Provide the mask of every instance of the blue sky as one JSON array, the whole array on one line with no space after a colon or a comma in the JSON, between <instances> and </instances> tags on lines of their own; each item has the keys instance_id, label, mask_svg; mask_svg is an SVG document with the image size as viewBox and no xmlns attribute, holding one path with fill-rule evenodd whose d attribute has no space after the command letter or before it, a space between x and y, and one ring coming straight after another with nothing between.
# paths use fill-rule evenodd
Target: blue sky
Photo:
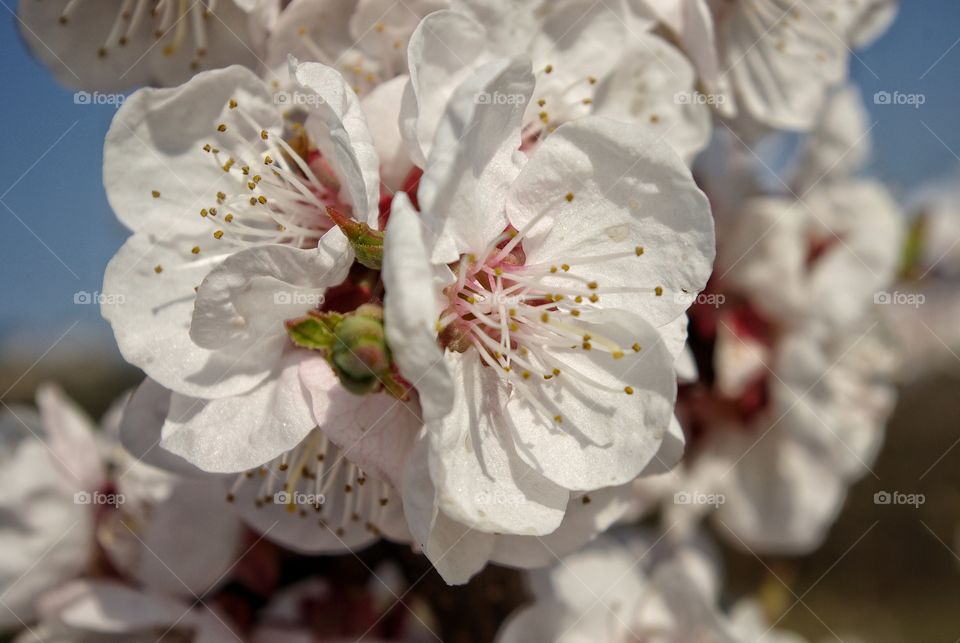
<instances>
[{"instance_id":1,"label":"blue sky","mask_svg":"<svg viewBox=\"0 0 960 643\"><path fill-rule=\"evenodd\" d=\"M57 86L48 72L29 56L20 40L8 0L0 17L0 75L4 80L0 114L4 125L0 180L0 256L4 257L0 277L0 351L11 343L45 349L77 321L83 337L110 338L96 305L74 305L74 293L100 289L104 267L126 235L109 210L101 183L102 140L115 110L111 105L74 105L73 92ZM954 174L960 165L960 130L956 116L960 111L960 4L954 0L905 1L891 31L852 61L851 74L862 87L874 122L875 158L870 170L889 183L899 196L926 180ZM880 91L923 94L925 102L921 108L873 104L873 94ZM112 352L107 338L104 351Z\"/></svg>"}]
</instances>

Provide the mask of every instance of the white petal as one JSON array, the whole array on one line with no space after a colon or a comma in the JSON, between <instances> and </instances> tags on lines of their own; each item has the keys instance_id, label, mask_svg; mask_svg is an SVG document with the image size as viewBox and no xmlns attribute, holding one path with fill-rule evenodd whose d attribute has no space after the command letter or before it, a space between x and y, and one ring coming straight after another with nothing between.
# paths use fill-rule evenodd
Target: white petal
<instances>
[{"instance_id":1,"label":"white petal","mask_svg":"<svg viewBox=\"0 0 960 643\"><path fill-rule=\"evenodd\" d=\"M300 377L310 397L315 423L344 453L350 460L375 477L389 482L396 487L400 486L403 466L416 434L422 426L418 405L409 401L402 401L383 393L356 395L344 389L327 361L319 356L302 361L300 368Z\"/></svg>"},{"instance_id":2,"label":"white petal","mask_svg":"<svg viewBox=\"0 0 960 643\"><path fill-rule=\"evenodd\" d=\"M457 522L482 531L526 535L542 535L553 532L561 523L569 494L522 460L522 451L527 446L515 436L508 404L507 391L498 374L483 365L475 351L462 354L450 353L447 358L454 381L458 383L454 390L453 410L444 418L426 423L430 447L430 467L431 477L438 492L438 505L441 511Z\"/></svg>"},{"instance_id":3,"label":"white petal","mask_svg":"<svg viewBox=\"0 0 960 643\"><path fill-rule=\"evenodd\" d=\"M343 184L341 197L353 205L353 217L376 228L378 219L380 190L379 159L359 99L337 70L318 63L304 63L297 66L296 78L303 90L313 92L322 100L310 110L306 125L312 139L326 158L330 160Z\"/></svg>"},{"instance_id":4,"label":"white petal","mask_svg":"<svg viewBox=\"0 0 960 643\"><path fill-rule=\"evenodd\" d=\"M595 315L583 314L578 328L599 342L602 337L623 347L624 356L616 360L608 351L573 349L545 349L562 373L549 381L541 380L529 387L550 415L546 415L521 396L515 396L506 404L506 414L518 437L517 450L519 457L548 479L569 490L589 490L626 483L636 477L654 457L671 422L676 393L674 360L657 333L640 318L622 311L604 311ZM638 353L630 348L635 342L642 348Z\"/></svg>"},{"instance_id":5,"label":"white petal","mask_svg":"<svg viewBox=\"0 0 960 643\"><path fill-rule=\"evenodd\" d=\"M570 274L593 280L602 287L627 287L641 290L634 293L602 294L600 305L633 311L657 326L675 320L690 302L687 294L701 291L710 273L714 254L713 222L706 197L697 187L684 163L666 144L652 139L642 129L596 117L585 117L557 128L538 148L509 190L507 213L515 228L524 229L542 215L524 241L527 263L571 264ZM577 267L577 257L592 257L622 252L624 257ZM543 280L547 286L572 284L560 272ZM656 296L654 288L661 287L662 296Z\"/></svg>"},{"instance_id":6,"label":"white petal","mask_svg":"<svg viewBox=\"0 0 960 643\"><path fill-rule=\"evenodd\" d=\"M303 356L300 351L291 350L280 359L276 367L262 384L245 394L213 400L205 400L176 394L171 397L169 414L162 431L161 446L204 470L212 472L239 472L260 466L299 443L314 426L311 409L299 377L299 364Z\"/></svg>"},{"instance_id":7,"label":"white petal","mask_svg":"<svg viewBox=\"0 0 960 643\"><path fill-rule=\"evenodd\" d=\"M252 128L227 102L232 99L263 128L276 136L280 136L281 116L266 85L249 69L234 67L197 74L187 83L171 89L140 89L127 99L114 118L104 144L104 184L111 207L123 224L135 230L156 219L176 231L213 233L210 224L199 216L199 211L215 203L217 191L236 192L237 178L219 167L230 156L239 159L248 155L248 149L234 142L233 133L238 134L246 140L259 140L260 130ZM201 148L206 142L221 149L220 163ZM219 124L227 125L228 133L217 132Z\"/></svg>"},{"instance_id":8,"label":"white petal","mask_svg":"<svg viewBox=\"0 0 960 643\"><path fill-rule=\"evenodd\" d=\"M88 416L54 384L43 384L37 391L37 403L47 435L46 442L56 463L79 489L91 491L100 489L105 480L106 473L101 458L94 432L94 424Z\"/></svg>"},{"instance_id":9,"label":"white petal","mask_svg":"<svg viewBox=\"0 0 960 643\"><path fill-rule=\"evenodd\" d=\"M448 413L452 405L453 385L441 349L437 343L438 291L435 287L435 273L430 265L421 221L412 208L405 193L395 196L384 242L384 262L382 276L386 291L384 300L386 335L396 363L401 373L418 391L425 421L437 419Z\"/></svg>"},{"instance_id":10,"label":"white petal","mask_svg":"<svg viewBox=\"0 0 960 643\"><path fill-rule=\"evenodd\" d=\"M495 61L480 68L458 88L448 104L433 141L432 151L420 182L418 197L424 225L436 238L430 257L434 263L451 263L467 252L479 252L507 226L503 208L507 189L517 176L522 116L535 84L528 59L519 59Z\"/></svg>"},{"instance_id":11,"label":"white petal","mask_svg":"<svg viewBox=\"0 0 960 643\"><path fill-rule=\"evenodd\" d=\"M471 74L472 70L490 59L485 53L485 33L483 27L463 13L451 11L439 11L424 18L411 36L408 48L409 71L410 79L403 95L400 116L400 131L412 160L421 167L426 166L435 133L439 126L448 101L456 89Z\"/></svg>"},{"instance_id":12,"label":"white petal","mask_svg":"<svg viewBox=\"0 0 960 643\"><path fill-rule=\"evenodd\" d=\"M447 583L453 585L465 583L485 566L491 556L496 536L471 529L451 519L438 509L436 492L429 469L429 447L427 438L422 435L410 453L404 475L402 486L404 512L414 540Z\"/></svg>"},{"instance_id":13,"label":"white petal","mask_svg":"<svg viewBox=\"0 0 960 643\"><path fill-rule=\"evenodd\" d=\"M652 34L633 35L631 48L624 52L622 60L611 75L602 83L601 88L594 100L594 114L647 127L653 136L666 142L689 163L698 152L706 146L711 132L710 112L707 104L694 101L695 81L693 69L684 56L663 39Z\"/></svg>"},{"instance_id":14,"label":"white petal","mask_svg":"<svg viewBox=\"0 0 960 643\"><path fill-rule=\"evenodd\" d=\"M237 394L251 389L269 373L269 367L246 359L246 352L230 356L198 347L189 337L189 327L197 288L214 264L200 255L192 255L191 248L198 242L194 237L172 234L162 222L157 222L129 239L108 264L104 280L101 314L110 322L123 357L165 387L186 395L213 397Z\"/></svg>"},{"instance_id":15,"label":"white petal","mask_svg":"<svg viewBox=\"0 0 960 643\"><path fill-rule=\"evenodd\" d=\"M325 235L325 242L316 249L301 249L280 245L257 246L230 255L206 276L198 291L190 329L190 336L199 347L241 355L255 345L257 351L248 353L248 359L258 361L268 366L278 357L286 340L284 321L300 316L322 303L325 290L339 284L345 279L353 260L353 254L343 233L336 227Z\"/></svg>"},{"instance_id":16,"label":"white petal","mask_svg":"<svg viewBox=\"0 0 960 643\"><path fill-rule=\"evenodd\" d=\"M383 185L392 193L399 191L402 187L405 180L414 167L404 145L398 125L403 94L409 80L407 76L399 76L377 86L368 94L361 99L361 104L367 119L371 134L380 162L380 174Z\"/></svg>"}]
</instances>

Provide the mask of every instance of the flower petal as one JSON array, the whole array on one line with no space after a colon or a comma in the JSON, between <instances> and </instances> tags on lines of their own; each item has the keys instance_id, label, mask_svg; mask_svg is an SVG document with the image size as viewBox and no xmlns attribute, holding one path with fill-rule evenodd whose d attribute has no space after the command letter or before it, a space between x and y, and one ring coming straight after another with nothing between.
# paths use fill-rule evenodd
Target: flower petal
<instances>
[{"instance_id":1,"label":"flower petal","mask_svg":"<svg viewBox=\"0 0 960 643\"><path fill-rule=\"evenodd\" d=\"M702 290L710 274L714 253L714 227L707 199L694 182L684 163L665 143L655 140L640 128L596 117L585 117L562 126L541 143L512 186L507 199L507 212L511 223L520 230L533 226L523 241L527 264L570 264L570 271L547 276L543 281L547 286L583 286L586 280L599 284L601 306L632 311L658 327L677 318L689 304L689 294ZM628 288L629 292L602 293L605 287ZM581 267L576 265L579 257L594 259ZM594 258L613 254L620 255L602 262Z\"/></svg>"}]
</instances>

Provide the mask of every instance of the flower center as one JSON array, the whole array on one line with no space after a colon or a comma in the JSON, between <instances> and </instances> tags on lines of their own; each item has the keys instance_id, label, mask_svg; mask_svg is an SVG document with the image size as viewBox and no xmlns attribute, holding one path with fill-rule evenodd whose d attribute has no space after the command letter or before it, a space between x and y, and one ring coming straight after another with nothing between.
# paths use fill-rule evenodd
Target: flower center
<instances>
[{"instance_id":1,"label":"flower center","mask_svg":"<svg viewBox=\"0 0 960 643\"><path fill-rule=\"evenodd\" d=\"M328 528L341 538L350 529L361 528L374 535L379 535L389 502L396 502L393 491L387 483L369 477L356 465L346 458L345 452L332 443L322 431L316 428L298 446L256 469L239 474L226 497L228 502L235 502L242 488L248 484L254 485L256 490L252 500L258 509L274 504L284 506L289 513L295 513L305 520L312 512L318 518L317 527Z\"/></svg>"},{"instance_id":2,"label":"flower center","mask_svg":"<svg viewBox=\"0 0 960 643\"><path fill-rule=\"evenodd\" d=\"M201 148L221 170L236 180L236 188L229 193L222 191L216 193L214 202L200 209L199 216L214 225L213 237L217 242L226 239L230 245L250 246L271 243L284 244L302 248L315 247L320 238L334 225L326 210L331 207L349 215L350 207L339 200L340 182L332 167L316 149L312 149L306 131L300 123L291 123L289 141L260 127L253 118L232 99L227 104L245 127L220 122L216 129L216 137L237 156L229 155L214 143L206 143ZM197 255L201 248L195 247L192 251Z\"/></svg>"},{"instance_id":3,"label":"flower center","mask_svg":"<svg viewBox=\"0 0 960 643\"><path fill-rule=\"evenodd\" d=\"M207 54L207 35L206 22L214 13L217 0L195 0L123 0L115 17L111 29L97 52L100 58L106 58L112 46L126 46L148 19L156 22L153 36L158 41L170 34L169 40L163 47L162 51L165 56L171 56L183 46L187 39L187 31L193 29L194 57L190 64L191 69L200 69L200 59ZM65 27L71 24L71 18L79 9L85 0L68 0L59 17L59 23ZM97 2L95 11L100 11L105 3Z\"/></svg>"},{"instance_id":4,"label":"flower center","mask_svg":"<svg viewBox=\"0 0 960 643\"><path fill-rule=\"evenodd\" d=\"M603 293L640 292L635 288L606 287L579 273L584 267L629 256L642 257L643 248L597 256L581 257L566 263L528 263L521 241L537 217L522 231L510 228L502 234L480 255L463 255L459 263L451 266L458 280L445 290L448 305L437 324L440 344L454 352L477 351L486 366L493 368L539 410L560 423L563 417L554 409L547 409L532 393L532 388L544 386L563 386L563 373L600 390L634 393L633 388L614 389L575 371L568 361L561 362L557 355L574 351L599 351L618 361L628 352L638 353L643 349L638 341L626 346L598 332L599 325L586 321L603 310L599 302Z\"/></svg>"}]
</instances>

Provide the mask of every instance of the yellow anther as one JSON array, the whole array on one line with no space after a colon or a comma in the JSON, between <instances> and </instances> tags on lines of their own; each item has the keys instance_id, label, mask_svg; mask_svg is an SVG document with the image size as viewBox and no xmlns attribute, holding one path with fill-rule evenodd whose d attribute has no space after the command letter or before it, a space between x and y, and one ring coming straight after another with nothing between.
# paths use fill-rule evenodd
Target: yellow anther
<instances>
[{"instance_id":1,"label":"yellow anther","mask_svg":"<svg viewBox=\"0 0 960 643\"><path fill-rule=\"evenodd\" d=\"M634 343L631 348L635 352L640 352L642 347L639 343Z\"/></svg>"},{"instance_id":2,"label":"yellow anther","mask_svg":"<svg viewBox=\"0 0 960 643\"><path fill-rule=\"evenodd\" d=\"M545 323L549 322L550 317L548 313L545 312L541 314L541 321Z\"/></svg>"},{"instance_id":3,"label":"yellow anther","mask_svg":"<svg viewBox=\"0 0 960 643\"><path fill-rule=\"evenodd\" d=\"M562 416L558 415L557 415L553 418L555 422L559 424L562 423L563 419Z\"/></svg>"},{"instance_id":4,"label":"yellow anther","mask_svg":"<svg viewBox=\"0 0 960 643\"><path fill-rule=\"evenodd\" d=\"M521 375L524 380L528 380L530 378L531 374L529 371L523 371L521 374Z\"/></svg>"},{"instance_id":5,"label":"yellow anther","mask_svg":"<svg viewBox=\"0 0 960 643\"><path fill-rule=\"evenodd\" d=\"M213 233L214 238L218 240L222 238L224 234L223 230L218 230Z\"/></svg>"},{"instance_id":6,"label":"yellow anther","mask_svg":"<svg viewBox=\"0 0 960 643\"><path fill-rule=\"evenodd\" d=\"M548 74L552 72L553 71L553 67L552 64L547 64L545 68L544 67L544 72Z\"/></svg>"},{"instance_id":7,"label":"yellow anther","mask_svg":"<svg viewBox=\"0 0 960 643\"><path fill-rule=\"evenodd\" d=\"M519 328L518 324L514 323L516 322L511 322L509 325L509 330L512 332L516 332Z\"/></svg>"},{"instance_id":8,"label":"yellow anther","mask_svg":"<svg viewBox=\"0 0 960 643\"><path fill-rule=\"evenodd\" d=\"M228 173L235 163L234 159L233 158L229 158L226 163L222 166L223 171Z\"/></svg>"},{"instance_id":9,"label":"yellow anther","mask_svg":"<svg viewBox=\"0 0 960 643\"><path fill-rule=\"evenodd\" d=\"M247 165L245 165L240 168L244 176L248 175L250 171L250 167Z\"/></svg>"},{"instance_id":10,"label":"yellow anther","mask_svg":"<svg viewBox=\"0 0 960 643\"><path fill-rule=\"evenodd\" d=\"M204 144L203 148L202 146L203 151L208 152L210 152L212 148L211 148L210 144Z\"/></svg>"},{"instance_id":11,"label":"yellow anther","mask_svg":"<svg viewBox=\"0 0 960 643\"><path fill-rule=\"evenodd\" d=\"M589 84L593 85L597 83L597 78L592 76L588 76L587 81L588 79Z\"/></svg>"},{"instance_id":12,"label":"yellow anther","mask_svg":"<svg viewBox=\"0 0 960 643\"><path fill-rule=\"evenodd\" d=\"M570 266L567 264L562 264L561 268L564 272L568 272L570 270Z\"/></svg>"},{"instance_id":13,"label":"yellow anther","mask_svg":"<svg viewBox=\"0 0 960 643\"><path fill-rule=\"evenodd\" d=\"M537 102L538 106L542 107L544 106L546 102L545 99L539 99Z\"/></svg>"},{"instance_id":14,"label":"yellow anther","mask_svg":"<svg viewBox=\"0 0 960 643\"><path fill-rule=\"evenodd\" d=\"M566 201L571 203L574 199L574 193L572 192L568 192L565 196Z\"/></svg>"},{"instance_id":15,"label":"yellow anther","mask_svg":"<svg viewBox=\"0 0 960 643\"><path fill-rule=\"evenodd\" d=\"M596 281L592 281L587 284L588 288L592 290L596 290L598 288L598 284Z\"/></svg>"},{"instance_id":16,"label":"yellow anther","mask_svg":"<svg viewBox=\"0 0 960 643\"><path fill-rule=\"evenodd\" d=\"M262 196L259 196L257 200L262 204L266 204L267 203L267 199L265 196L261 195Z\"/></svg>"},{"instance_id":17,"label":"yellow anther","mask_svg":"<svg viewBox=\"0 0 960 643\"><path fill-rule=\"evenodd\" d=\"M580 314L580 310L576 309L572 309L570 312L570 314L574 317L579 317L581 313Z\"/></svg>"},{"instance_id":18,"label":"yellow anther","mask_svg":"<svg viewBox=\"0 0 960 643\"><path fill-rule=\"evenodd\" d=\"M592 349L592 344L589 342L584 341L582 345L583 350L588 351Z\"/></svg>"},{"instance_id":19,"label":"yellow anther","mask_svg":"<svg viewBox=\"0 0 960 643\"><path fill-rule=\"evenodd\" d=\"M538 115L540 120L545 124L549 122L549 116L547 112L545 111L541 111Z\"/></svg>"},{"instance_id":20,"label":"yellow anther","mask_svg":"<svg viewBox=\"0 0 960 643\"><path fill-rule=\"evenodd\" d=\"M210 215L212 216L216 216L217 214L217 210L215 207L211 207L209 210Z\"/></svg>"},{"instance_id":21,"label":"yellow anther","mask_svg":"<svg viewBox=\"0 0 960 643\"><path fill-rule=\"evenodd\" d=\"M558 270L557 266L551 266L550 268L550 272L552 273L556 273Z\"/></svg>"},{"instance_id":22,"label":"yellow anther","mask_svg":"<svg viewBox=\"0 0 960 643\"><path fill-rule=\"evenodd\" d=\"M238 105L237 101L234 99L230 99L228 102L228 107L231 109L235 109Z\"/></svg>"},{"instance_id":23,"label":"yellow anther","mask_svg":"<svg viewBox=\"0 0 960 643\"><path fill-rule=\"evenodd\" d=\"M593 337L589 334L585 334L583 335L583 339L586 343L586 341L590 341L592 338Z\"/></svg>"},{"instance_id":24,"label":"yellow anther","mask_svg":"<svg viewBox=\"0 0 960 643\"><path fill-rule=\"evenodd\" d=\"M152 190L151 193L153 198L159 198L161 194L160 192L156 190Z\"/></svg>"},{"instance_id":25,"label":"yellow anther","mask_svg":"<svg viewBox=\"0 0 960 643\"><path fill-rule=\"evenodd\" d=\"M496 276L502 276L503 272L501 268L500 267L496 267L498 268L495 268L494 272Z\"/></svg>"},{"instance_id":26,"label":"yellow anther","mask_svg":"<svg viewBox=\"0 0 960 643\"><path fill-rule=\"evenodd\" d=\"M620 359L624 357L624 353L625 352L618 350L611 352L613 359Z\"/></svg>"},{"instance_id":27,"label":"yellow anther","mask_svg":"<svg viewBox=\"0 0 960 643\"><path fill-rule=\"evenodd\" d=\"M591 294L588 299L593 303L597 303L599 300L599 296L595 294Z\"/></svg>"},{"instance_id":28,"label":"yellow anther","mask_svg":"<svg viewBox=\"0 0 960 643\"><path fill-rule=\"evenodd\" d=\"M628 386L624 387L624 392L628 395L632 395L634 394L634 390L631 386Z\"/></svg>"},{"instance_id":29,"label":"yellow anther","mask_svg":"<svg viewBox=\"0 0 960 643\"><path fill-rule=\"evenodd\" d=\"M591 105L593 102L594 101L590 98L585 98L581 101L583 105Z\"/></svg>"},{"instance_id":30,"label":"yellow anther","mask_svg":"<svg viewBox=\"0 0 960 643\"><path fill-rule=\"evenodd\" d=\"M207 217L208 215L208 210L205 208L200 210L200 216L203 217Z\"/></svg>"},{"instance_id":31,"label":"yellow anther","mask_svg":"<svg viewBox=\"0 0 960 643\"><path fill-rule=\"evenodd\" d=\"M583 297L579 295L577 295L574 299L575 302L578 303L582 303L583 301Z\"/></svg>"},{"instance_id":32,"label":"yellow anther","mask_svg":"<svg viewBox=\"0 0 960 643\"><path fill-rule=\"evenodd\" d=\"M226 194L221 191L222 192L217 192L217 201L221 203L226 199Z\"/></svg>"},{"instance_id":33,"label":"yellow anther","mask_svg":"<svg viewBox=\"0 0 960 643\"><path fill-rule=\"evenodd\" d=\"M656 286L654 290L655 294L657 297L662 296L663 292L663 288L659 286Z\"/></svg>"},{"instance_id":34,"label":"yellow anther","mask_svg":"<svg viewBox=\"0 0 960 643\"><path fill-rule=\"evenodd\" d=\"M192 253L195 254L199 254L201 249L200 248L199 246L194 246L191 250Z\"/></svg>"},{"instance_id":35,"label":"yellow anther","mask_svg":"<svg viewBox=\"0 0 960 643\"><path fill-rule=\"evenodd\" d=\"M217 131L221 132L225 132L227 129L227 125L223 123L222 123L218 125L217 130Z\"/></svg>"},{"instance_id":36,"label":"yellow anther","mask_svg":"<svg viewBox=\"0 0 960 643\"><path fill-rule=\"evenodd\" d=\"M559 376L561 373L560 369L556 368L553 368L552 370L552 374L555 376Z\"/></svg>"},{"instance_id":37,"label":"yellow anther","mask_svg":"<svg viewBox=\"0 0 960 643\"><path fill-rule=\"evenodd\" d=\"M256 185L257 184L252 181L248 181L247 184L248 189L252 190L255 189Z\"/></svg>"},{"instance_id":38,"label":"yellow anther","mask_svg":"<svg viewBox=\"0 0 960 643\"><path fill-rule=\"evenodd\" d=\"M265 155L264 160L264 164L270 165L274 162L271 156L269 155Z\"/></svg>"},{"instance_id":39,"label":"yellow anther","mask_svg":"<svg viewBox=\"0 0 960 643\"><path fill-rule=\"evenodd\" d=\"M162 273L163 269L162 265L159 265L159 264L154 267L154 272L158 274Z\"/></svg>"},{"instance_id":40,"label":"yellow anther","mask_svg":"<svg viewBox=\"0 0 960 643\"><path fill-rule=\"evenodd\" d=\"M635 252L636 256L640 256L644 254L644 249L642 246L638 246L635 248Z\"/></svg>"},{"instance_id":41,"label":"yellow anther","mask_svg":"<svg viewBox=\"0 0 960 643\"><path fill-rule=\"evenodd\" d=\"M228 223L233 221L233 217L234 218L232 213L229 213L225 216L224 221Z\"/></svg>"}]
</instances>

